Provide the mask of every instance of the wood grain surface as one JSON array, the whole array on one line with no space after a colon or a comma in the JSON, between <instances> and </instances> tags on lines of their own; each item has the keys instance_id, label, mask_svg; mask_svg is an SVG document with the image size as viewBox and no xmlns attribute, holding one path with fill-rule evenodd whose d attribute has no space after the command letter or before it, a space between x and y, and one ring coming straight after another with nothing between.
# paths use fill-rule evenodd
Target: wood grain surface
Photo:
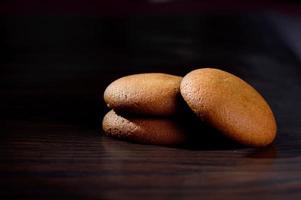
<instances>
[{"instance_id":1,"label":"wood grain surface","mask_svg":"<svg viewBox=\"0 0 301 200\"><path fill-rule=\"evenodd\" d=\"M301 95L301 70L300 59L286 41L266 15L258 13L239 15L150 16L115 18L53 16L9 17L1 17L0 45L2 50L0 67L0 199L181 199L301 199L301 114L300 109ZM278 122L278 135L273 145L263 149L256 149L234 146L212 146L208 148L178 148L135 144L116 140L103 136L100 125L102 117L108 110L103 103L102 94L106 86L116 78L133 73L152 72L162 72L180 75L184 75L191 70L203 66L218 67L240 76L259 90L271 105Z\"/></svg>"}]
</instances>

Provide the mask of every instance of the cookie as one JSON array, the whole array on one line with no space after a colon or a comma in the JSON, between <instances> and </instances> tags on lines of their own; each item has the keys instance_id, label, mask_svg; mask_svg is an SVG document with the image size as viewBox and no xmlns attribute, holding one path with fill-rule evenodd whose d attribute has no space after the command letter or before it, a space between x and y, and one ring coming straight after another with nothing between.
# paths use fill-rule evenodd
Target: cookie
<instances>
[{"instance_id":1,"label":"cookie","mask_svg":"<svg viewBox=\"0 0 301 200\"><path fill-rule=\"evenodd\" d=\"M116 113L115 111L111 110L104 116L102 124L103 129L106 135L125 140L133 142L146 144L165 145L177 145L185 143L187 139L185 131L174 121L170 119L160 118L148 118L128 117L126 118Z\"/></svg>"},{"instance_id":2,"label":"cookie","mask_svg":"<svg viewBox=\"0 0 301 200\"><path fill-rule=\"evenodd\" d=\"M181 99L180 90L179 88L182 77L167 74L159 73L147 73L143 74L138 74L126 76L119 79L111 83L106 89L104 93L104 99L108 107L120 112L141 114L148 115L154 115L163 116L172 115L178 112L182 108L179 105Z\"/></svg>"},{"instance_id":3,"label":"cookie","mask_svg":"<svg viewBox=\"0 0 301 200\"><path fill-rule=\"evenodd\" d=\"M262 96L251 86L241 79L227 72L221 70L209 68L204 68L195 70L187 74L183 79L180 86L181 94L188 105L197 115L202 120L218 130L225 135L225 136L242 144L255 147L261 147L272 143L276 135L277 128L274 116L269 106Z\"/></svg>"}]
</instances>

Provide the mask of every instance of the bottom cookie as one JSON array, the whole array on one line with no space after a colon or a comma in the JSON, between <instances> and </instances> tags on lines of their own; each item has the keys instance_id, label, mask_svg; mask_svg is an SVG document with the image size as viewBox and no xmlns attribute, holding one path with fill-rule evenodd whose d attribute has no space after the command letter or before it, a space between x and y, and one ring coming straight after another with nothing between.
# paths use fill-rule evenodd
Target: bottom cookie
<instances>
[{"instance_id":1,"label":"bottom cookie","mask_svg":"<svg viewBox=\"0 0 301 200\"><path fill-rule=\"evenodd\" d=\"M103 129L106 135L138 143L150 144L163 145L175 145L184 144L187 140L187 134L183 128L179 126L177 122L171 119L153 118L147 118L129 117L125 118L111 110L104 117L102 124Z\"/></svg>"}]
</instances>

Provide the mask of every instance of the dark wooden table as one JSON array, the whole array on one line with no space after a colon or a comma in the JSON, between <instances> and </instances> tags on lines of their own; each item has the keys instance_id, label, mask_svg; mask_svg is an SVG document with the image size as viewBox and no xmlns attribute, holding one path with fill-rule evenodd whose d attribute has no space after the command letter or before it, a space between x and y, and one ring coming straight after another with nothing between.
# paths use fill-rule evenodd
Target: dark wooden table
<instances>
[{"instance_id":1,"label":"dark wooden table","mask_svg":"<svg viewBox=\"0 0 301 200\"><path fill-rule=\"evenodd\" d=\"M155 16L105 17L33 16L29 17L1 16L0 106L0 199L200 199L301 199L301 193L301 89L300 78L301 72L300 57L293 47L298 41L291 43L276 26L270 15L255 13L257 14L215 15ZM256 149L239 147L229 148L216 147L208 149L175 148L135 144L119 141L102 136L100 122L107 109L102 100L102 94L106 86L116 78L133 73L150 72L162 72L183 75L191 70L203 66L218 67L233 73L248 81L264 95L273 109L278 121L278 136L274 144L264 149ZM286 24L287 29L294 30Z\"/></svg>"}]
</instances>

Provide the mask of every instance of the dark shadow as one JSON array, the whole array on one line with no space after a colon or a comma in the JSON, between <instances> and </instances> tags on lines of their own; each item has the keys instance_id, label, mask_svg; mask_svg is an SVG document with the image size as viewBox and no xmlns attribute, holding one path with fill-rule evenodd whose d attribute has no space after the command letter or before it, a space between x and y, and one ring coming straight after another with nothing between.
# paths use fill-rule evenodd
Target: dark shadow
<instances>
[{"instance_id":1,"label":"dark shadow","mask_svg":"<svg viewBox=\"0 0 301 200\"><path fill-rule=\"evenodd\" d=\"M190 150L232 150L245 148L243 146L226 137L219 131L201 121L195 114L191 111L184 114L182 118L175 119L178 123L180 127L184 129L187 134L188 138L186 143L177 147Z\"/></svg>"}]
</instances>

